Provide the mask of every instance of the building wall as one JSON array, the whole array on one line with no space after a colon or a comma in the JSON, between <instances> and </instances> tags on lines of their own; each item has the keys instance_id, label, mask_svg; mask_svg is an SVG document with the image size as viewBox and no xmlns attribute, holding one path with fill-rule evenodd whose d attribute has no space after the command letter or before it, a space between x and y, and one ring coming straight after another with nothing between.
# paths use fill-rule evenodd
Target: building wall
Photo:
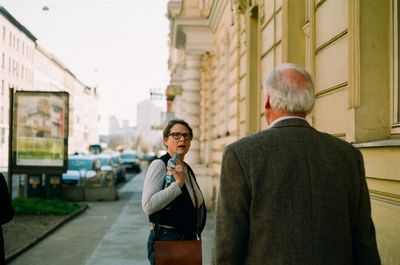
<instances>
[{"instance_id":1,"label":"building wall","mask_svg":"<svg viewBox=\"0 0 400 265\"><path fill-rule=\"evenodd\" d=\"M11 16L5 9L0 6L0 168L7 168L8 162L9 108L9 87L30 89L33 87L35 42L36 38Z\"/></svg>"},{"instance_id":2,"label":"building wall","mask_svg":"<svg viewBox=\"0 0 400 265\"><path fill-rule=\"evenodd\" d=\"M69 154L78 151L87 151L88 144L98 143L98 96L96 88L86 86L53 55L45 51L45 49L37 45L35 37L6 10L0 6L0 166L1 170L6 170L8 165L9 106L9 88L12 87L18 90L57 91L65 91L69 93L70 110L69 115Z\"/></svg>"},{"instance_id":3,"label":"building wall","mask_svg":"<svg viewBox=\"0 0 400 265\"><path fill-rule=\"evenodd\" d=\"M138 145L139 151L152 151L157 152L159 148L163 148L162 137L162 131L158 130L153 130L153 128L158 126L161 122L161 107L157 106L150 100L144 100L139 102L137 106L137 119L136 140Z\"/></svg>"},{"instance_id":4,"label":"building wall","mask_svg":"<svg viewBox=\"0 0 400 265\"><path fill-rule=\"evenodd\" d=\"M69 153L78 152L88 152L89 145L99 143L99 95L96 87L90 87L82 83L82 82L75 78L71 80L69 75L64 77L64 87L71 81L72 87L70 94L70 108L73 108L70 112L70 119L69 123L70 127L69 134L69 147L68 149Z\"/></svg>"},{"instance_id":5,"label":"building wall","mask_svg":"<svg viewBox=\"0 0 400 265\"><path fill-rule=\"evenodd\" d=\"M316 100L314 110L307 118L314 127L350 142L360 149L364 156L367 180L371 195L372 213L376 228L379 249L383 264L400 264L400 233L398 224L400 220L400 174L397 165L400 157L399 56L399 22L398 17L399 1L353 0L234 0L209 2L211 7L208 14L196 13L197 19L191 19L187 10L180 12L177 8L171 18L171 47L178 50L184 57L189 55L193 43L177 41L177 29L183 31L187 40L194 36L194 25L207 28L211 31L210 46L202 45L201 55L199 105L199 153L201 165L207 169L208 177L201 182L209 204L215 203L223 149L229 143L244 136L266 128L263 115L264 99L261 85L272 68L282 62L292 62L303 66L314 76ZM202 1L192 0L181 0L180 5L187 8L197 6ZM184 69L187 65L185 59L170 62L170 69L177 65ZM178 96L173 103L176 107L183 102L183 98Z\"/></svg>"},{"instance_id":6,"label":"building wall","mask_svg":"<svg viewBox=\"0 0 400 265\"><path fill-rule=\"evenodd\" d=\"M391 119L391 112L399 107L394 104L393 95L393 85L390 80L393 73L393 43L391 39L393 26L390 21L394 10L393 5L395 1L386 1L377 3L376 1L329 1L308 2L309 16L311 27L315 35L307 48L311 51L308 59L312 62L316 91L316 102L312 117L313 125L318 129L332 134L355 144L363 153L368 184L371 196L372 213L376 228L378 245L382 258L383 264L396 264L400 262L400 256L397 251L400 247L399 227L392 222L400 219L400 193L399 184L400 178L399 171L394 161L399 161L400 151L396 124Z\"/></svg>"},{"instance_id":7,"label":"building wall","mask_svg":"<svg viewBox=\"0 0 400 265\"><path fill-rule=\"evenodd\" d=\"M40 46L36 46L35 52L34 75L34 79L33 90L42 91L65 91L69 93L69 132L68 153L81 152L88 152L89 145L98 143L99 139L98 130L98 95L95 87L88 87L75 77L54 55L47 52Z\"/></svg>"}]
</instances>

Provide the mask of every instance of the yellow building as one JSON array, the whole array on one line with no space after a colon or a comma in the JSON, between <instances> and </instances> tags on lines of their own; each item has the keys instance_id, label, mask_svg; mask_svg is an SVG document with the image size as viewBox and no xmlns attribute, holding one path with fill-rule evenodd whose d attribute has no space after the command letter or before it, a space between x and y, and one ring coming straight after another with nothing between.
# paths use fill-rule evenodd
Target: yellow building
<instances>
[{"instance_id":1,"label":"yellow building","mask_svg":"<svg viewBox=\"0 0 400 265\"><path fill-rule=\"evenodd\" d=\"M172 107L176 117L185 118L194 128L195 136L191 151L190 162L196 165L208 204L212 207L215 203L223 148L232 141L265 128L266 124L263 116L264 98L261 86L263 80L273 67L282 62L292 62L303 66L314 76L316 101L314 109L307 119L316 128L352 143L361 150L364 156L368 184L370 189L373 217L376 226L379 249L383 264L400 264L400 169L396 166L400 161L400 145L399 14L399 0L214 0L170 0L168 14L171 22L169 67L171 74L171 83L167 90L167 94L174 96Z\"/></svg>"}]
</instances>

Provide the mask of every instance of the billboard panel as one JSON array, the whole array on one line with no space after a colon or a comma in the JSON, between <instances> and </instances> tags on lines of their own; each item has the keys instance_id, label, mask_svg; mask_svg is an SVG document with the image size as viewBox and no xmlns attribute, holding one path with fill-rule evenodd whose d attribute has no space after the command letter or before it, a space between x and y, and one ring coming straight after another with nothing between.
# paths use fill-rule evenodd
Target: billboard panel
<instances>
[{"instance_id":1,"label":"billboard panel","mask_svg":"<svg viewBox=\"0 0 400 265\"><path fill-rule=\"evenodd\" d=\"M14 97L13 128L13 168L14 172L25 173L39 172L43 173L64 172L66 167L68 144L68 107L69 97L67 92L20 91L16 91Z\"/></svg>"}]
</instances>

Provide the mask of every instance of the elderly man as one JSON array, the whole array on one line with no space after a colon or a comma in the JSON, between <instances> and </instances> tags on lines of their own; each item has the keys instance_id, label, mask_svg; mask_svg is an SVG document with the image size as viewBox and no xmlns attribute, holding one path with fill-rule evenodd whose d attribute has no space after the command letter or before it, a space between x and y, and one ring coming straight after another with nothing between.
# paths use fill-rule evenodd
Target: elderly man
<instances>
[{"instance_id":1,"label":"elderly man","mask_svg":"<svg viewBox=\"0 0 400 265\"><path fill-rule=\"evenodd\" d=\"M310 126L305 119L306 114L311 111L313 104L313 83L309 74L301 68L293 64L282 64L272 71L264 86L266 95L265 104L265 116L269 125L268 129L239 140L227 146L224 152L222 163L219 198L217 208L215 238L212 263L216 265L301 264L307 265L314 264L380 264L380 259L377 249L374 226L371 217L370 199L365 177L362 154L358 150L348 143L325 133L319 132Z\"/></svg>"}]
</instances>

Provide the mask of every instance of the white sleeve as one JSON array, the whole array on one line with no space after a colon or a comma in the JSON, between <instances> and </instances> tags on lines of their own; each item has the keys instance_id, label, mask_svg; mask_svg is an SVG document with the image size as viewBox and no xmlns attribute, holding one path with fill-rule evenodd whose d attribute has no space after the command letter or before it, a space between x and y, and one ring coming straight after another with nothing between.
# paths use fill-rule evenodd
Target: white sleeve
<instances>
[{"instance_id":1,"label":"white sleeve","mask_svg":"<svg viewBox=\"0 0 400 265\"><path fill-rule=\"evenodd\" d=\"M182 193L178 185L174 182L168 187L162 190L163 186L166 169L164 162L159 159L155 159L149 166L145 174L142 196L142 207L145 213L149 215L160 210L166 206Z\"/></svg>"}]
</instances>

